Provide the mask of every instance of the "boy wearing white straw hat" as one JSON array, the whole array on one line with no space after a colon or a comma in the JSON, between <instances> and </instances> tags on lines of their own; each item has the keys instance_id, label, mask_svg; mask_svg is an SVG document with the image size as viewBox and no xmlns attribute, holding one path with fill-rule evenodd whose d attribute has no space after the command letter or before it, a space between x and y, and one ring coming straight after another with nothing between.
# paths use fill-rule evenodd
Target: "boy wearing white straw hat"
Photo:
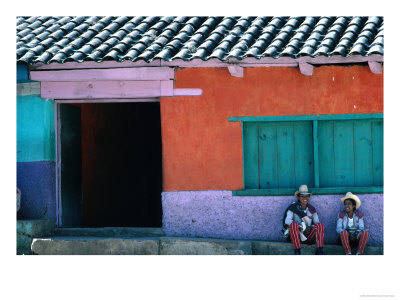
<instances>
[{"instance_id":1,"label":"boy wearing white straw hat","mask_svg":"<svg viewBox=\"0 0 400 300\"><path fill-rule=\"evenodd\" d=\"M293 203L286 209L283 220L283 231L285 235L292 243L294 247L294 254L301 255L301 242L305 242L310 243L316 240L316 255L323 255L324 239L324 225L319 220L316 209L308 203L312 194L308 189L307 185L301 185L294 195L299 200Z\"/></svg>"},{"instance_id":2,"label":"boy wearing white straw hat","mask_svg":"<svg viewBox=\"0 0 400 300\"><path fill-rule=\"evenodd\" d=\"M342 245L346 254L351 256L351 248L357 247L356 255L364 254L363 253L369 237L369 233L364 227L364 215L359 209L361 202L359 198L355 195L350 192L348 192L345 197L340 198L344 205L344 210L340 212L338 217L336 230L339 235L339 241Z\"/></svg>"}]
</instances>

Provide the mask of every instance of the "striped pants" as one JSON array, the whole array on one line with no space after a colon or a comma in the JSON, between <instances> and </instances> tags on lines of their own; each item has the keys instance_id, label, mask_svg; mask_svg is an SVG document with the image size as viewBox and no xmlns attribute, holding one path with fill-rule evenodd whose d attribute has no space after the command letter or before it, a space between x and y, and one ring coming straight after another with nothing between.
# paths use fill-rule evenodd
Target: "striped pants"
<instances>
[{"instance_id":1,"label":"striped pants","mask_svg":"<svg viewBox=\"0 0 400 300\"><path fill-rule=\"evenodd\" d=\"M314 241L314 238L316 241L316 246L317 248L322 247L324 247L324 225L321 223L317 223L319 224L314 225L311 230L306 239L310 242ZM299 225L297 222L292 222L289 226L290 241L293 243L294 249L300 249L301 247L300 237L299 232Z\"/></svg>"},{"instance_id":2,"label":"striped pants","mask_svg":"<svg viewBox=\"0 0 400 300\"><path fill-rule=\"evenodd\" d=\"M361 254L363 254L366 245L369 237L369 232L367 231L363 231L358 235L356 243L355 241L356 245L358 241L357 253L358 252ZM351 252L351 248L349 238L349 234L347 230L343 230L340 234L340 240L346 254Z\"/></svg>"}]
</instances>

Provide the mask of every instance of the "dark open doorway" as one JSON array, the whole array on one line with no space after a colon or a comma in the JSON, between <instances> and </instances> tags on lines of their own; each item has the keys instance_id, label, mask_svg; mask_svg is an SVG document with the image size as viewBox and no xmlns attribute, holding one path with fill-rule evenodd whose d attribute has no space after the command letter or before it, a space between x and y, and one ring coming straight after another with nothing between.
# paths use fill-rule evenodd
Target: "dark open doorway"
<instances>
[{"instance_id":1,"label":"dark open doorway","mask_svg":"<svg viewBox=\"0 0 400 300\"><path fill-rule=\"evenodd\" d=\"M60 104L60 124L61 149L66 148L81 147L81 180L76 180L80 177L77 173L78 158L68 166L62 162L69 156L61 151L61 195L63 227L162 227L161 193L162 189L162 161L160 107L159 102L143 102L141 103L98 103ZM68 120L68 114L62 114L67 105L72 110L80 109L81 145L67 145L65 137L70 129L74 130ZM81 181L81 207L76 208L76 196L68 195L68 188L62 186L76 186ZM69 219L80 218L81 223L75 220L71 223ZM79 155L79 151L73 151L75 155ZM76 190L72 189L76 195Z\"/></svg>"}]
</instances>

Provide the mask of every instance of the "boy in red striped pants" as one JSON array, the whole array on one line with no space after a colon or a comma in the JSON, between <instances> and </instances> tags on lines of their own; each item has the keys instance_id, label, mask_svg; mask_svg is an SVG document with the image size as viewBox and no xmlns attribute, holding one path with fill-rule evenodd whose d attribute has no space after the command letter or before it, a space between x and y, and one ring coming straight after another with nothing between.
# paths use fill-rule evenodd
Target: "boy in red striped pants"
<instances>
[{"instance_id":1,"label":"boy in red striped pants","mask_svg":"<svg viewBox=\"0 0 400 300\"><path fill-rule=\"evenodd\" d=\"M362 205L360 199L355 195L350 192L348 192L345 197L341 198L341 200L344 204L344 210L340 212L338 217L336 230L339 235L339 241L342 245L346 254L351 256L351 248L357 247L356 255L360 255L364 253L364 250L368 240L369 236L369 232L364 229L364 214L357 209Z\"/></svg>"},{"instance_id":2,"label":"boy in red striped pants","mask_svg":"<svg viewBox=\"0 0 400 300\"><path fill-rule=\"evenodd\" d=\"M312 194L306 185L301 185L295 195L299 201L293 203L286 209L284 219L284 231L289 233L290 240L294 247L294 251L297 255L301 254L301 241L306 241L310 243L316 240L316 255L323 255L324 239L324 225L319 220L316 209L308 203Z\"/></svg>"}]
</instances>

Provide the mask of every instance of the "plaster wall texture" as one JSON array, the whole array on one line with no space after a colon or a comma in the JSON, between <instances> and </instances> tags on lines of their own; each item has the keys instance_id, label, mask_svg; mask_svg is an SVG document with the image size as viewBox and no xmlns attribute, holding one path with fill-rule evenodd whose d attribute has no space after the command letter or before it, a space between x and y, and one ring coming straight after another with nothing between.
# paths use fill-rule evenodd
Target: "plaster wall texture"
<instances>
[{"instance_id":1,"label":"plaster wall texture","mask_svg":"<svg viewBox=\"0 0 400 300\"><path fill-rule=\"evenodd\" d=\"M17 96L17 161L20 162L47 161L55 161L55 136L54 113L54 101L41 99L38 95L30 95L26 96Z\"/></svg>"},{"instance_id":2,"label":"plaster wall texture","mask_svg":"<svg viewBox=\"0 0 400 300\"><path fill-rule=\"evenodd\" d=\"M161 112L163 155L163 186L165 191L238 190L243 189L242 154L242 135L240 122L229 122L228 117L253 116L316 115L335 114L356 114L383 113L383 74L373 74L367 66L322 66L315 68L312 76L303 76L297 68L278 67L270 68L244 68L244 78L232 77L227 68L192 68L178 69L175 73L175 88L202 88L203 94L199 96L161 98Z\"/></svg>"},{"instance_id":3,"label":"plaster wall texture","mask_svg":"<svg viewBox=\"0 0 400 300\"><path fill-rule=\"evenodd\" d=\"M17 185L21 192L21 206L20 213L24 219L50 219L55 223L56 223L55 174L55 162L17 162Z\"/></svg>"},{"instance_id":4,"label":"plaster wall texture","mask_svg":"<svg viewBox=\"0 0 400 300\"><path fill-rule=\"evenodd\" d=\"M39 95L27 95L25 96L17 96L17 186L21 191L21 208L19 212L19 217L26 219L40 219L47 218L56 223L55 178L55 137L54 114L54 101L41 99Z\"/></svg>"},{"instance_id":5,"label":"plaster wall texture","mask_svg":"<svg viewBox=\"0 0 400 300\"><path fill-rule=\"evenodd\" d=\"M247 197L232 196L232 191L174 191L162 193L163 219L163 230L167 236L206 237L228 239L254 239L274 241L284 241L281 231L283 214L288 205L297 199L293 196L267 196ZM383 246L383 194L364 194L359 196L362 202L361 210L365 215L365 224L370 233L370 238L368 245ZM325 226L325 242L332 244L337 243L336 222L338 214L343 208L343 204L339 199L345 195L313 195L309 203L316 207L320 220Z\"/></svg>"}]
</instances>

